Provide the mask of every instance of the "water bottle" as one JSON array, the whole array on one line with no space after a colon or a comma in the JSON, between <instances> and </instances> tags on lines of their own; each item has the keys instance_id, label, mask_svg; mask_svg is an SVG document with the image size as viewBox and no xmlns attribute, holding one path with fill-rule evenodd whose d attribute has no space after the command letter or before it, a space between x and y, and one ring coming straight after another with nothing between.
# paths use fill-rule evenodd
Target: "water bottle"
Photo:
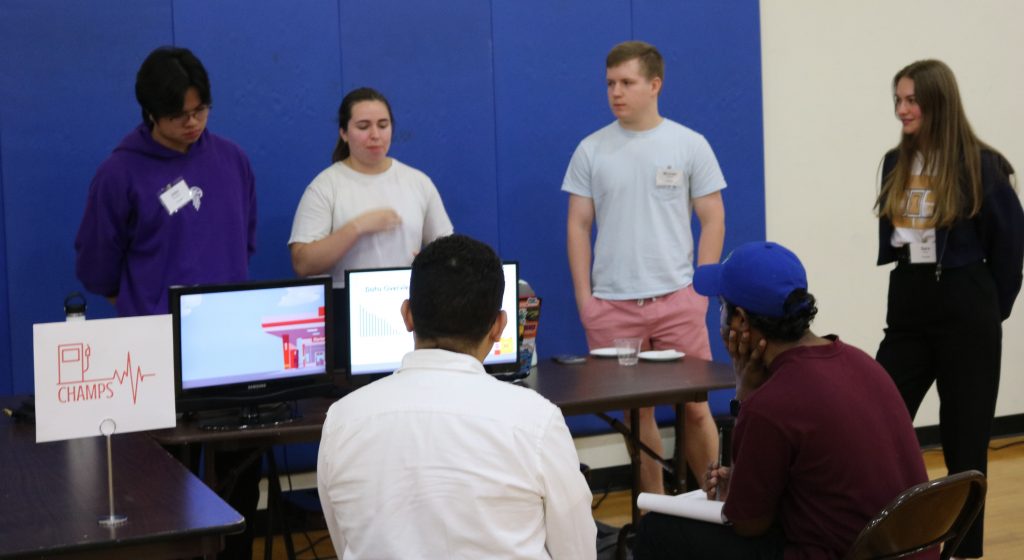
<instances>
[{"instance_id":1,"label":"water bottle","mask_svg":"<svg viewBox=\"0 0 1024 560\"><path fill-rule=\"evenodd\" d=\"M76 291L69 294L64 301L64 309L67 322L76 321L86 321L86 299L80 292Z\"/></svg>"}]
</instances>

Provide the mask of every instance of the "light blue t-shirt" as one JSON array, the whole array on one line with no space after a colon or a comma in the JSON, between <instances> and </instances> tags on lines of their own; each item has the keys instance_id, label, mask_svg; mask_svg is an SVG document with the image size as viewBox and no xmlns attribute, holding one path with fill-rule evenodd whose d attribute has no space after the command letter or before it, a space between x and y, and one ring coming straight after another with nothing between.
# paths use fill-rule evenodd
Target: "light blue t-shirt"
<instances>
[{"instance_id":1,"label":"light blue t-shirt","mask_svg":"<svg viewBox=\"0 0 1024 560\"><path fill-rule=\"evenodd\" d=\"M703 136L669 119L664 119L656 128L639 132L623 129L617 121L586 137L573 154L562 187L562 191L593 199L597 229L592 276L593 295L602 299L617 300L645 298L671 293L692 283L694 250L691 229L691 200L722 190L727 186L712 149Z\"/></svg>"}]
</instances>

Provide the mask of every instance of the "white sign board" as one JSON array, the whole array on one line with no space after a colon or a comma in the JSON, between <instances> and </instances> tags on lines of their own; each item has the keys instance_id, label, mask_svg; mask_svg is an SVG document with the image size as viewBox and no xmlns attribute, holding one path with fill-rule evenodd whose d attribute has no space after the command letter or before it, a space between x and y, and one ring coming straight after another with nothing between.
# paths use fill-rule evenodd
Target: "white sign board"
<instances>
[{"instance_id":1,"label":"white sign board","mask_svg":"<svg viewBox=\"0 0 1024 560\"><path fill-rule=\"evenodd\" d=\"M36 441L43 442L101 435L100 424L109 419L114 422L113 433L122 433L171 427L175 425L174 383L171 315L150 316L39 324L34 325L34 358ZM108 421L104 434L112 427Z\"/></svg>"}]
</instances>

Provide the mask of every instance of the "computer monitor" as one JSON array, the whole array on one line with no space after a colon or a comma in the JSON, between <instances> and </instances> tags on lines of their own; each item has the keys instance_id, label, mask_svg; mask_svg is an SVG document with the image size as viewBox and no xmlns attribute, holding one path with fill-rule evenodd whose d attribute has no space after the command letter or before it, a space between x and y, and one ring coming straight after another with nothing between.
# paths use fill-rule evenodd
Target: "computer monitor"
<instances>
[{"instance_id":1,"label":"computer monitor","mask_svg":"<svg viewBox=\"0 0 1024 560\"><path fill-rule=\"evenodd\" d=\"M170 288L169 297L173 326L175 377L178 411L240 408L241 424L279 420L257 418L262 411L255 407L262 404L286 401L321 394L329 394L332 386L330 374L333 363L331 277L322 276L311 278L215 285L177 286Z\"/></svg>"},{"instance_id":2,"label":"computer monitor","mask_svg":"<svg viewBox=\"0 0 1024 560\"><path fill-rule=\"evenodd\" d=\"M406 330L400 311L402 302L409 297L410 267L346 271L346 282L348 302L349 377L356 386L370 379L391 373L400 366L403 356L414 349L413 334ZM501 307L506 313L508 321L499 341L495 345L484 361L485 370L497 375L518 372L519 334L516 321L518 310L517 286L518 282L518 262L503 263L505 286Z\"/></svg>"}]
</instances>

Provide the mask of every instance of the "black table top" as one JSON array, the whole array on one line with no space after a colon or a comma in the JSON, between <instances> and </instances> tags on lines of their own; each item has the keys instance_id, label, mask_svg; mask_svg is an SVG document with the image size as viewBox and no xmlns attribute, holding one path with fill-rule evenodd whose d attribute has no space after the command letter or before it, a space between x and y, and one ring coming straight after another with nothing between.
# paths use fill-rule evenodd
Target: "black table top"
<instances>
[{"instance_id":1,"label":"black table top","mask_svg":"<svg viewBox=\"0 0 1024 560\"><path fill-rule=\"evenodd\" d=\"M652 362L642 361L635 366L620 366L615 358L590 358L584 364L566 365L549 362L542 363L522 382L559 406L566 416L636 408L705 399L708 391L735 387L735 378L731 366L688 357L670 362ZM335 399L315 398L297 401L301 418L291 423L245 430L211 431L202 429L193 422L179 422L177 427L149 432L152 437L163 445L180 445L194 443L215 444L221 449L287 443L319 441L327 410Z\"/></svg>"},{"instance_id":2,"label":"black table top","mask_svg":"<svg viewBox=\"0 0 1024 560\"><path fill-rule=\"evenodd\" d=\"M560 407L566 416L644 407L704 399L708 391L735 387L735 376L730 365L686 357L680 360L661 362L640 361L636 366L621 366L615 358L601 358L589 357L585 363L569 365L547 362L538 365L538 371L526 378L525 383Z\"/></svg>"},{"instance_id":3,"label":"black table top","mask_svg":"<svg viewBox=\"0 0 1024 560\"><path fill-rule=\"evenodd\" d=\"M223 535L242 531L245 519L143 432L112 436L115 513L127 515L127 523L109 529L96 522L109 514L106 448L106 438L96 437L45 443L35 443L35 426L0 415L0 558L22 558L69 555L79 558L173 558L210 554L221 549ZM14 397L0 397L0 405L15 408L22 399Z\"/></svg>"}]
</instances>

